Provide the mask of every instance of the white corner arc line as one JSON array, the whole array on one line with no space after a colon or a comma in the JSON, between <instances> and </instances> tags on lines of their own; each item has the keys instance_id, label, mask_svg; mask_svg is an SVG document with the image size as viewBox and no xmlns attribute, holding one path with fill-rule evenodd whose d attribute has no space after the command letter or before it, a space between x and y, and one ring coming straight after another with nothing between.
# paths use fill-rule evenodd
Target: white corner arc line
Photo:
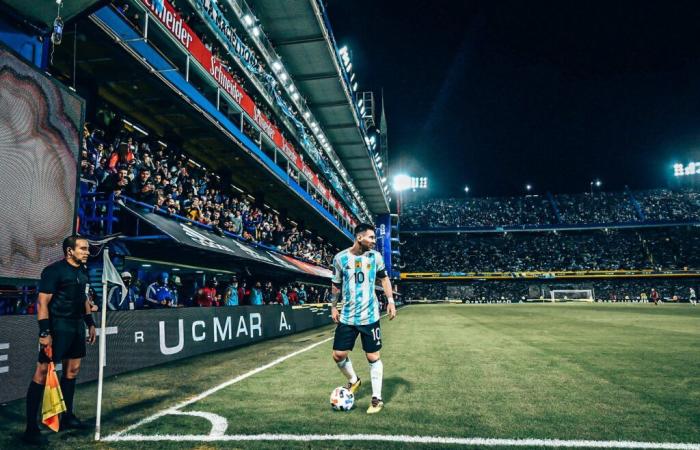
<instances>
[{"instance_id":1,"label":"white corner arc line","mask_svg":"<svg viewBox=\"0 0 700 450\"><path fill-rule=\"evenodd\" d=\"M213 437L219 437L224 435L228 425L227 419L217 414L213 413L198 411L171 411L170 415L171 414L176 415L181 415L199 417L207 420L211 422L212 426L208 436Z\"/></svg>"},{"instance_id":2,"label":"white corner arc line","mask_svg":"<svg viewBox=\"0 0 700 450\"><path fill-rule=\"evenodd\" d=\"M310 350L333 339L333 337L329 337L296 351L276 359L271 362L238 376L214 387L176 405L149 416L130 426L118 432L103 438L104 441L114 440L114 438L122 436L132 430L166 415L175 413L182 408L198 401L218 391L281 363L288 359Z\"/></svg>"},{"instance_id":3,"label":"white corner arc line","mask_svg":"<svg viewBox=\"0 0 700 450\"><path fill-rule=\"evenodd\" d=\"M637 449L692 450L700 450L700 444L690 443L677 443L626 441L573 440L555 439L513 439L491 438L465 438L430 436L355 434L323 435L317 434L298 435L294 434L257 434L255 435L226 435L217 437L204 435L131 435L119 436L113 435L103 440L108 441L152 442L161 441L218 442L231 441L293 441L308 442L333 441L397 442L415 444L440 444L490 447L494 446L503 447L543 447L556 448L560 447L575 448L614 448Z\"/></svg>"}]
</instances>

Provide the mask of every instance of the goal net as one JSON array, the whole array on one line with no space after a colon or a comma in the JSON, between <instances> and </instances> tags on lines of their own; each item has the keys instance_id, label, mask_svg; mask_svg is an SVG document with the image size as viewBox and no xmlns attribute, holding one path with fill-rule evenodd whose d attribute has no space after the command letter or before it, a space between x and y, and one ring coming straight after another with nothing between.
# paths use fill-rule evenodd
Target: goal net
<instances>
[{"instance_id":1,"label":"goal net","mask_svg":"<svg viewBox=\"0 0 700 450\"><path fill-rule=\"evenodd\" d=\"M579 289L577 290L550 290L550 298L552 302L594 302L594 293L593 289Z\"/></svg>"}]
</instances>

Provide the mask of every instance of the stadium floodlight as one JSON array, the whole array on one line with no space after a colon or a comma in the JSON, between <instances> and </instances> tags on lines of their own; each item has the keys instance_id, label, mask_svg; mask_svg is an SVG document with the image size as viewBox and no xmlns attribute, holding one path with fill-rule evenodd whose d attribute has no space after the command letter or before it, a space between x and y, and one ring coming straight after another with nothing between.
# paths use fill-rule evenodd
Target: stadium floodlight
<instances>
[{"instance_id":1,"label":"stadium floodlight","mask_svg":"<svg viewBox=\"0 0 700 450\"><path fill-rule=\"evenodd\" d=\"M242 20L246 26L250 26L254 24L254 21L252 17L248 14L247 14L243 16Z\"/></svg>"},{"instance_id":2,"label":"stadium floodlight","mask_svg":"<svg viewBox=\"0 0 700 450\"><path fill-rule=\"evenodd\" d=\"M403 174L399 174L394 177L393 187L397 192L401 192L405 190L410 189L411 185L411 177L407 175Z\"/></svg>"},{"instance_id":3,"label":"stadium floodlight","mask_svg":"<svg viewBox=\"0 0 700 450\"><path fill-rule=\"evenodd\" d=\"M295 91L292 95L292 99L296 101L297 100L300 98L299 94L296 92Z\"/></svg>"},{"instance_id":4,"label":"stadium floodlight","mask_svg":"<svg viewBox=\"0 0 700 450\"><path fill-rule=\"evenodd\" d=\"M345 67L345 71L348 73L350 73L352 69L352 63L348 63Z\"/></svg>"},{"instance_id":5,"label":"stadium floodlight","mask_svg":"<svg viewBox=\"0 0 700 450\"><path fill-rule=\"evenodd\" d=\"M464 191L465 193L469 193L470 189L469 186L465 186Z\"/></svg>"},{"instance_id":6,"label":"stadium floodlight","mask_svg":"<svg viewBox=\"0 0 700 450\"><path fill-rule=\"evenodd\" d=\"M296 88L294 84L290 84L288 87L288 91L290 92L294 92L296 89Z\"/></svg>"},{"instance_id":7,"label":"stadium floodlight","mask_svg":"<svg viewBox=\"0 0 700 450\"><path fill-rule=\"evenodd\" d=\"M283 82L287 80L288 78L287 74L283 72L281 72L279 76L280 80Z\"/></svg>"},{"instance_id":8,"label":"stadium floodlight","mask_svg":"<svg viewBox=\"0 0 700 450\"><path fill-rule=\"evenodd\" d=\"M308 111L304 112L303 117L307 119L309 118L311 114L309 113L311 112Z\"/></svg>"},{"instance_id":9,"label":"stadium floodlight","mask_svg":"<svg viewBox=\"0 0 700 450\"><path fill-rule=\"evenodd\" d=\"M339 53L342 54L347 54L348 51L347 46L344 46L340 48Z\"/></svg>"},{"instance_id":10,"label":"stadium floodlight","mask_svg":"<svg viewBox=\"0 0 700 450\"><path fill-rule=\"evenodd\" d=\"M258 37L260 34L260 28L256 26L252 30L253 35L256 37Z\"/></svg>"},{"instance_id":11,"label":"stadium floodlight","mask_svg":"<svg viewBox=\"0 0 700 450\"><path fill-rule=\"evenodd\" d=\"M353 92L356 92L358 87L358 83L356 82L355 82L352 87Z\"/></svg>"},{"instance_id":12,"label":"stadium floodlight","mask_svg":"<svg viewBox=\"0 0 700 450\"><path fill-rule=\"evenodd\" d=\"M282 65L280 61L275 61L272 63L272 67L275 72L277 72L281 70L283 66Z\"/></svg>"},{"instance_id":13,"label":"stadium floodlight","mask_svg":"<svg viewBox=\"0 0 700 450\"><path fill-rule=\"evenodd\" d=\"M362 107L363 105L363 100L362 98L358 100L358 107Z\"/></svg>"},{"instance_id":14,"label":"stadium floodlight","mask_svg":"<svg viewBox=\"0 0 700 450\"><path fill-rule=\"evenodd\" d=\"M532 190L532 185L530 184L526 184L526 186L525 187L528 192Z\"/></svg>"},{"instance_id":15,"label":"stadium floodlight","mask_svg":"<svg viewBox=\"0 0 700 450\"><path fill-rule=\"evenodd\" d=\"M600 180L596 180L595 183L596 187L601 187L602 183L602 181Z\"/></svg>"},{"instance_id":16,"label":"stadium floodlight","mask_svg":"<svg viewBox=\"0 0 700 450\"><path fill-rule=\"evenodd\" d=\"M350 77L350 81L353 82L355 78L355 73L352 73Z\"/></svg>"}]
</instances>

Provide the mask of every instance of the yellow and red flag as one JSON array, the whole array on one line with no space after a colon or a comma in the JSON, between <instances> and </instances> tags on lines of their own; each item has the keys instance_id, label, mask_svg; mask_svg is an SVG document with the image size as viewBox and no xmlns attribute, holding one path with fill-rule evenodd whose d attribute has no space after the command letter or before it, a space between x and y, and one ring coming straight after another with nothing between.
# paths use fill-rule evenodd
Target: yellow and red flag
<instances>
[{"instance_id":1,"label":"yellow and red flag","mask_svg":"<svg viewBox=\"0 0 700 450\"><path fill-rule=\"evenodd\" d=\"M42 422L52 430L58 433L59 429L59 415L67 410L62 394L57 374L56 374L54 362L52 361L48 363L48 369L42 404ZM52 359L52 350L50 346L44 349L47 356Z\"/></svg>"}]
</instances>

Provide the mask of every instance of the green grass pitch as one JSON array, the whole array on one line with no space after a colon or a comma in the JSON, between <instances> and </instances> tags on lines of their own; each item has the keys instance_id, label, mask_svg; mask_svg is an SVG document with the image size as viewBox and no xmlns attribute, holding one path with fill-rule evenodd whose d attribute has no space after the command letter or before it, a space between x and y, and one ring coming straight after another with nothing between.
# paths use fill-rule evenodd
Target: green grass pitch
<instances>
[{"instance_id":1,"label":"green grass pitch","mask_svg":"<svg viewBox=\"0 0 700 450\"><path fill-rule=\"evenodd\" d=\"M416 305L401 309L395 321L382 320L385 411L371 416L364 413L372 395L368 368L359 343L350 357L363 383L352 412L332 412L327 400L332 389L345 381L330 358L331 342L327 342L229 386L182 409L213 413L227 420L226 434L366 434L524 439L606 440L700 443L700 309L687 305L555 304L515 305ZM332 336L332 326L235 350L216 353L109 379L105 386L103 436L110 435L162 410L285 355ZM150 448L448 448L452 446L378 442L230 442L93 442L91 432L70 431L50 435L51 448ZM127 433L143 435L207 435L212 424L201 417L166 415ZM0 406L0 448L20 448L16 436L23 426L24 400ZM96 384L79 385L76 397L77 409L85 419L94 419Z\"/></svg>"}]
</instances>

